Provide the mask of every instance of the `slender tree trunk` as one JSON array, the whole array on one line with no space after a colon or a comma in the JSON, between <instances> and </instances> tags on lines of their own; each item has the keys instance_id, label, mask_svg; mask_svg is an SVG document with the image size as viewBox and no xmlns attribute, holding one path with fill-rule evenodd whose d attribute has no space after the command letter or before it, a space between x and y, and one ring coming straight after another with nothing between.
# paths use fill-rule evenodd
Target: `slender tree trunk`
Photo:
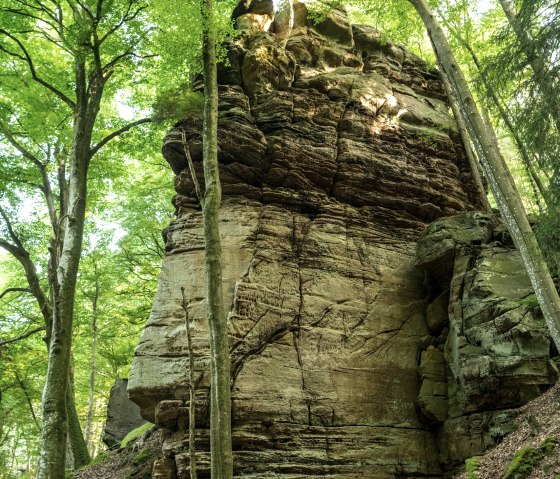
<instances>
[{"instance_id":1,"label":"slender tree trunk","mask_svg":"<svg viewBox=\"0 0 560 479\"><path fill-rule=\"evenodd\" d=\"M454 91L460 100L461 110L468 130L501 213L524 263L552 338L557 348L560 348L560 300L538 244L526 216L521 199L516 189L512 178L498 147L492 139L476 105L465 78L453 55L452 51L443 31L424 0L409 0L421 17L428 31L440 68L447 74Z\"/></svg>"},{"instance_id":2,"label":"slender tree trunk","mask_svg":"<svg viewBox=\"0 0 560 479\"><path fill-rule=\"evenodd\" d=\"M98 340L97 317L97 306L99 295L99 282L97 274L97 268L95 268L94 273L96 275L95 280L95 289L92 301L92 329L93 337L92 352L91 367L89 389L88 409L87 413L85 433L85 443L91 451L91 443L93 414L95 394L95 383L97 368L97 344Z\"/></svg>"},{"instance_id":3,"label":"slender tree trunk","mask_svg":"<svg viewBox=\"0 0 560 479\"><path fill-rule=\"evenodd\" d=\"M197 473L195 439L196 417L195 418L196 404L196 386L194 370L194 355L188 310L188 304L185 295L185 288L181 287L182 299L182 305L185 315L185 326L187 338L187 343L189 358L189 442L190 479L197 479Z\"/></svg>"},{"instance_id":4,"label":"slender tree trunk","mask_svg":"<svg viewBox=\"0 0 560 479\"><path fill-rule=\"evenodd\" d=\"M210 342L211 397L210 416L211 474L213 479L230 479L233 475L233 466L231 432L231 371L227 322L224 306L222 288L222 274L221 247L219 227L219 209L221 201L221 188L219 176L217 146L218 97L216 65L216 34L213 7L213 0L202 0L203 26L203 46L204 92L203 161L204 167L205 189L203 206L204 230L206 245L206 266L208 315Z\"/></svg>"},{"instance_id":5,"label":"slender tree trunk","mask_svg":"<svg viewBox=\"0 0 560 479\"><path fill-rule=\"evenodd\" d=\"M33 403L31 399L30 395L25 384L21 378L16 369L15 372L16 379L26 399L31 415L36 426L40 431L40 424L37 418L33 407Z\"/></svg>"},{"instance_id":6,"label":"slender tree trunk","mask_svg":"<svg viewBox=\"0 0 560 479\"><path fill-rule=\"evenodd\" d=\"M498 111L502 119L510 133L516 145L528 175L533 181L541 197L546 201L546 190L540 178L534 168L531 158L512 121L506 106L503 105L487 77L475 52L469 44L462 38L458 38L469 53L478 71L487 94ZM539 202L539 196L535 194L537 205Z\"/></svg>"},{"instance_id":7,"label":"slender tree trunk","mask_svg":"<svg viewBox=\"0 0 560 479\"><path fill-rule=\"evenodd\" d=\"M73 372L71 367L68 384L67 395L68 432L68 442L72 456L72 466L74 470L78 470L88 464L91 460L81 427L79 417L77 413L75 402L74 377Z\"/></svg>"},{"instance_id":8,"label":"slender tree trunk","mask_svg":"<svg viewBox=\"0 0 560 479\"><path fill-rule=\"evenodd\" d=\"M486 211L492 211L486 195L486 191L482 179L479 163L473 150L466 126L462 116L460 107L456 97L446 73L442 70L441 75L442 79L454 116L457 122L458 127L463 144L464 145L476 190L476 192L483 210Z\"/></svg>"}]
</instances>

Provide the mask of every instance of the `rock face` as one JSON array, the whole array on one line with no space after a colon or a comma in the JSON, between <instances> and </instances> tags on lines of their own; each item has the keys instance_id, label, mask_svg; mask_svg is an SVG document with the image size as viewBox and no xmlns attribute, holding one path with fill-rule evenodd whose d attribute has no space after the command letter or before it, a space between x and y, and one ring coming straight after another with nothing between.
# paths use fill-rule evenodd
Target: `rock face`
<instances>
[{"instance_id":1,"label":"rock face","mask_svg":"<svg viewBox=\"0 0 560 479\"><path fill-rule=\"evenodd\" d=\"M440 461L446 465L454 465L469 457L480 454L511 430L513 420L517 413L513 408L537 396L558 379L558 370L550 358L551 342L519 254L514 250L509 237L497 220L489 215L475 212L435 221L423 234L418 244L417 263L432 274L432 286L436 292L444 290L427 308L427 318L433 338L429 347L422 353L421 370L438 371L423 377L419 405L424 415L440 425Z\"/></svg>"},{"instance_id":2,"label":"rock face","mask_svg":"<svg viewBox=\"0 0 560 479\"><path fill-rule=\"evenodd\" d=\"M296 3L293 29L287 29L285 13L277 14L269 33L251 28L228 46L230 66L220 68L219 159L224 198L220 215L224 265L224 288L231 343L235 475L239 477L436 478L464 455L461 443L491 420L474 416L489 403L497 385L504 386L496 407L514 406L550 382L547 357L548 340L538 319L503 309L503 324L485 334L482 330L496 312L490 285L494 267L514 268L508 251L501 256L492 249L476 263L487 269L473 268L473 260L456 253L458 239L452 235L429 243L430 233L424 237L418 261L415 257L417 239L430 222L479 207L479 198L438 75L416 56L384 39L371 27L350 25L343 11L335 10L318 25L310 24L305 5ZM186 290L197 374L197 445L200 477L207 477L208 352L202 220L184 152L188 148L201 184L201 119L194 116L181 121L165 138L163 151L175 174L177 218L167 232L166 255L152 312L135 354L128 394L141 408L143 417L167 429L161 469L153 477L188 477L186 422L188 403L188 362L184 312L181 306L181 286ZM489 240L491 231L478 223L471 232L456 233L466 245ZM443 275L432 279L414 261ZM507 350L518 355L520 361L506 361ZM470 307L468 327L465 318L463 303ZM486 361L474 353L487 350ZM515 347L518 336L528 340ZM537 332L526 331L538 322ZM462 285L468 275L470 290Z\"/></svg>"},{"instance_id":3,"label":"rock face","mask_svg":"<svg viewBox=\"0 0 560 479\"><path fill-rule=\"evenodd\" d=\"M112 447L120 443L128 433L146 422L140 414L140 408L128 398L127 389L128 383L128 379L117 379L111 389L107 410L107 418L104 429L102 440L108 447Z\"/></svg>"}]
</instances>

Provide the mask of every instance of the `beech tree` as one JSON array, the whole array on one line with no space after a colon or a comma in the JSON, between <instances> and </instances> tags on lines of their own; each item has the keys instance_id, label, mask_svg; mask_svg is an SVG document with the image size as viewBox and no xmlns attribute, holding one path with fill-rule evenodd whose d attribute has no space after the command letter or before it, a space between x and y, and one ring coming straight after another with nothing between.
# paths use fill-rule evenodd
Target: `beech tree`
<instances>
[{"instance_id":1,"label":"beech tree","mask_svg":"<svg viewBox=\"0 0 560 479\"><path fill-rule=\"evenodd\" d=\"M217 136L218 116L218 95L216 54L217 30L215 21L213 0L202 0L203 31L202 33L204 88L203 133L203 164L205 184L205 190L202 202L204 225L207 286L207 308L210 342L210 436L211 458L211 476L216 479L228 479L233 477L233 467L231 425L231 365L227 324L222 287L222 268L219 223L219 209L221 201L221 186L219 177Z\"/></svg>"},{"instance_id":2,"label":"beech tree","mask_svg":"<svg viewBox=\"0 0 560 479\"><path fill-rule=\"evenodd\" d=\"M105 97L116 93L117 78L137 63L139 45L145 33L138 20L146 6L143 0L117 0L110 2L99 0L78 1L2 0L0 4L0 60L4 69L12 68L14 75L5 75L0 96L4 119L0 124L0 133L12 149L10 168L16 175L10 185L32 185L41 192L48 209L52 237L49 242L48 278L47 285L42 281L25 240L14 225L9 213L5 208L0 209L3 225L0 246L16 258L25 272L29 292L35 299L44 319L48 349L48 364L42 404L41 450L38 477L53 479L64 477L67 432L71 435L72 454L76 468L88 462L89 457L77 416L70 382L72 334L77 277L82 249L88 192L88 171L92 160L109 142L137 125L151 121L147 118L113 127L107 117L103 118Z\"/></svg>"},{"instance_id":3,"label":"beech tree","mask_svg":"<svg viewBox=\"0 0 560 479\"><path fill-rule=\"evenodd\" d=\"M524 263L552 338L556 346L560 351L560 299L534 234L529 223L520 197L515 187L514 181L502 156L494 136L490 132L491 125L485 124L479 111L466 80L454 57L453 53L444 33L425 0L409 0L424 22L440 67L452 88L452 95L459 99L461 114L482 165L485 174L504 220Z\"/></svg>"}]
</instances>

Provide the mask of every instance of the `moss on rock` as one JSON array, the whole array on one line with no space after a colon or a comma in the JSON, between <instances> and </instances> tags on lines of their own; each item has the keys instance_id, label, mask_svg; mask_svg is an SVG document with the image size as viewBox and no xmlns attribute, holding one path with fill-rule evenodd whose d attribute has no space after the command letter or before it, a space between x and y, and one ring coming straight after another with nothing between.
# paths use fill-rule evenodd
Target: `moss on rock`
<instances>
[{"instance_id":1,"label":"moss on rock","mask_svg":"<svg viewBox=\"0 0 560 479\"><path fill-rule=\"evenodd\" d=\"M120 444L121 448L127 447L129 443L136 439L140 438L142 435L154 428L154 424L150 423L151 422L146 422L137 428L129 432L121 442Z\"/></svg>"},{"instance_id":2,"label":"moss on rock","mask_svg":"<svg viewBox=\"0 0 560 479\"><path fill-rule=\"evenodd\" d=\"M465 462L467 479L477 479L477 473L479 468L479 464L482 457L480 456L474 456L470 458L468 458Z\"/></svg>"},{"instance_id":3,"label":"moss on rock","mask_svg":"<svg viewBox=\"0 0 560 479\"><path fill-rule=\"evenodd\" d=\"M523 479L530 475L530 474L538 463L543 459L544 455L540 450L530 447L523 447L516 452L503 478L504 479Z\"/></svg>"}]
</instances>

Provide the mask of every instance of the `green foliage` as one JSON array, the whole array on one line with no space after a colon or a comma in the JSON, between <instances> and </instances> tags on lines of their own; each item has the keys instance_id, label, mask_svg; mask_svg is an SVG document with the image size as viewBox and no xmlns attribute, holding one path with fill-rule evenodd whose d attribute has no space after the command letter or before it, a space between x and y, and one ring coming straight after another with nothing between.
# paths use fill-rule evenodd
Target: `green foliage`
<instances>
[{"instance_id":1,"label":"green foliage","mask_svg":"<svg viewBox=\"0 0 560 479\"><path fill-rule=\"evenodd\" d=\"M204 98L202 93L193 91L190 88L187 84L183 84L172 89L163 91L159 93L153 108L154 113L153 118L156 123L160 123L168 121L175 122L189 116L193 116L202 117L203 106Z\"/></svg>"},{"instance_id":2,"label":"green foliage","mask_svg":"<svg viewBox=\"0 0 560 479\"><path fill-rule=\"evenodd\" d=\"M305 3L308 10L308 17L309 21L313 24L318 24L324 21L329 14L333 9L344 7L342 0L332 0L328 1L318 0L309 0Z\"/></svg>"},{"instance_id":3,"label":"green foliage","mask_svg":"<svg viewBox=\"0 0 560 479\"><path fill-rule=\"evenodd\" d=\"M482 457L480 456L474 456L470 458L468 458L465 462L467 479L477 479L477 473L479 468L479 464Z\"/></svg>"},{"instance_id":4,"label":"green foliage","mask_svg":"<svg viewBox=\"0 0 560 479\"><path fill-rule=\"evenodd\" d=\"M390 39L396 43L402 44L408 49L425 60L431 65L435 65L435 60L428 37L427 37L424 25L412 6L408 1L398 0L388 2L384 0L355 0L343 2L348 11L350 20L354 23L371 25L381 32L383 38Z\"/></svg>"},{"instance_id":5,"label":"green foliage","mask_svg":"<svg viewBox=\"0 0 560 479\"><path fill-rule=\"evenodd\" d=\"M540 445L539 448L545 455L549 455L553 453L556 447L559 443L560 441L556 438L551 436L547 436Z\"/></svg>"},{"instance_id":6,"label":"green foliage","mask_svg":"<svg viewBox=\"0 0 560 479\"><path fill-rule=\"evenodd\" d=\"M152 453L151 452L149 448L144 448L137 454L132 458L132 462L136 465L141 465L148 461L150 458Z\"/></svg>"},{"instance_id":7,"label":"green foliage","mask_svg":"<svg viewBox=\"0 0 560 479\"><path fill-rule=\"evenodd\" d=\"M503 478L504 479L523 479L529 475L535 467L544 457L543 453L538 449L530 447L523 447L515 453L509 466Z\"/></svg>"},{"instance_id":8,"label":"green foliage","mask_svg":"<svg viewBox=\"0 0 560 479\"><path fill-rule=\"evenodd\" d=\"M532 311L538 309L539 305L538 300L535 294L530 295L526 297L514 301L520 305L524 306L528 309Z\"/></svg>"},{"instance_id":9,"label":"green foliage","mask_svg":"<svg viewBox=\"0 0 560 479\"><path fill-rule=\"evenodd\" d=\"M135 429L129 432L121 442L120 444L121 448L125 448L133 441L140 438L147 432L153 429L155 425L149 422L147 422Z\"/></svg>"}]
</instances>

